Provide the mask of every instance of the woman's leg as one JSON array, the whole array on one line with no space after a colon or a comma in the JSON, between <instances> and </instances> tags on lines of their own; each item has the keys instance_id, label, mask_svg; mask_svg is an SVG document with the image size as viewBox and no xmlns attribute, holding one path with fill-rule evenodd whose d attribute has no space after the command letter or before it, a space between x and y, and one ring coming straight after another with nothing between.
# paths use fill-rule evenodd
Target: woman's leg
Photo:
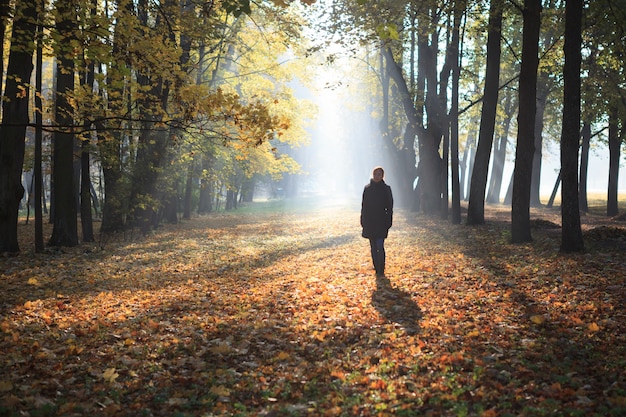
<instances>
[{"instance_id":1,"label":"woman's leg","mask_svg":"<svg viewBox=\"0 0 626 417\"><path fill-rule=\"evenodd\" d=\"M386 257L384 245L384 238L379 238L377 239L376 240L377 254L378 260L378 266L377 273L381 275L384 275Z\"/></svg>"},{"instance_id":2,"label":"woman's leg","mask_svg":"<svg viewBox=\"0 0 626 417\"><path fill-rule=\"evenodd\" d=\"M377 274L384 274L385 264L385 259L384 238L370 238L371 255L373 263L375 269Z\"/></svg>"},{"instance_id":3,"label":"woman's leg","mask_svg":"<svg viewBox=\"0 0 626 417\"><path fill-rule=\"evenodd\" d=\"M375 269L378 274L378 253L376 240L375 238L371 238L369 239L370 245L372 262Z\"/></svg>"}]
</instances>

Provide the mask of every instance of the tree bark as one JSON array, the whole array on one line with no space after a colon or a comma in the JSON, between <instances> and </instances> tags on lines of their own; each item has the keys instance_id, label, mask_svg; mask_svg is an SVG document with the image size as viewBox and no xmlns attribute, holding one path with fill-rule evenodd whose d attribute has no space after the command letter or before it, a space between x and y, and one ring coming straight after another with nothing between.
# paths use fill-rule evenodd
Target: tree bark
<instances>
[{"instance_id":1,"label":"tree bark","mask_svg":"<svg viewBox=\"0 0 626 417\"><path fill-rule=\"evenodd\" d=\"M527 242L532 240L530 228L530 195L532 168L534 149L534 133L536 113L536 97L538 58L538 43L541 19L541 0L525 0L523 14L523 35L522 58L519 83L519 98L518 131L512 195L512 206L511 237L513 243Z\"/></svg>"},{"instance_id":2,"label":"tree bark","mask_svg":"<svg viewBox=\"0 0 626 417\"><path fill-rule=\"evenodd\" d=\"M619 164L621 149L621 139L619 134L618 119L618 111L616 105L611 105L609 112L609 173L608 182L607 205L607 216L611 217L619 214L618 199L618 186Z\"/></svg>"},{"instance_id":3,"label":"tree bark","mask_svg":"<svg viewBox=\"0 0 626 417\"><path fill-rule=\"evenodd\" d=\"M69 95L74 91L74 73L75 69L72 37L77 29L77 19L74 14L75 8L72 0L57 1L56 28L61 39L55 46L55 51L57 58L57 83L55 103L55 119L58 129L54 134L53 157L54 208L52 236L49 241L50 246L78 246L77 208L74 184L74 144L75 136L71 131L74 121L72 116L73 112L69 100Z\"/></svg>"},{"instance_id":4,"label":"tree bark","mask_svg":"<svg viewBox=\"0 0 626 417\"><path fill-rule=\"evenodd\" d=\"M7 69L5 92L2 103L2 123L0 127L0 252L16 253L20 251L17 232L19 205L24 193L21 179L25 150L25 142L26 128L29 121L29 82L33 68L34 39L36 32L37 8L34 0L25 0L18 3L13 22L11 45Z\"/></svg>"},{"instance_id":5,"label":"tree bark","mask_svg":"<svg viewBox=\"0 0 626 417\"><path fill-rule=\"evenodd\" d=\"M564 82L563 113L561 144L562 184L561 188L562 202L562 231L561 252L582 252L584 248L580 219L578 188L578 152L580 139L581 101L580 74L581 65L582 23L583 0L566 0L565 37L564 45L565 61L563 71Z\"/></svg>"},{"instance_id":6,"label":"tree bark","mask_svg":"<svg viewBox=\"0 0 626 417\"><path fill-rule=\"evenodd\" d=\"M500 43L502 23L503 0L492 0L490 8L489 29L487 44L487 62L485 78L485 83L478 144L470 187L470 194L468 209L467 223L471 225L484 224L484 207L490 156L493 143L499 83L501 47Z\"/></svg>"}]
</instances>

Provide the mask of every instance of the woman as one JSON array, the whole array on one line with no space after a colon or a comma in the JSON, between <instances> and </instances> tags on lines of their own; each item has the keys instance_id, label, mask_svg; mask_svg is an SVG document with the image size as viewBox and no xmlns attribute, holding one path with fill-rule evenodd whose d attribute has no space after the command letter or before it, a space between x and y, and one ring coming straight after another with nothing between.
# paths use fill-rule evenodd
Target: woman
<instances>
[{"instance_id":1,"label":"woman","mask_svg":"<svg viewBox=\"0 0 626 417\"><path fill-rule=\"evenodd\" d=\"M361 225L363 229L362 236L369 239L370 243L372 259L377 276L383 276L385 268L385 256L384 241L388 234L388 230L392 227L393 207L393 200L391 188L384 181L384 171L382 167L373 168L372 177L369 184L364 187L360 220Z\"/></svg>"}]
</instances>

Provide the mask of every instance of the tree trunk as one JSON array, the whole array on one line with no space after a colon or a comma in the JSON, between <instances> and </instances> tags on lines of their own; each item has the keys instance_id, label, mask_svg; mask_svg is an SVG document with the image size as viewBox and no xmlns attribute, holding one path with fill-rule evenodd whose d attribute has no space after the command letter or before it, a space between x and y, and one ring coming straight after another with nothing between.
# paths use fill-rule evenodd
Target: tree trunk
<instances>
[{"instance_id":1,"label":"tree trunk","mask_svg":"<svg viewBox=\"0 0 626 417\"><path fill-rule=\"evenodd\" d=\"M68 95L74 91L74 73L75 67L72 35L78 30L74 4L72 0L56 1L57 10L56 25L60 38L55 49L58 67L56 72L57 82L55 105L55 120L59 130L54 133L53 162L54 203L53 229L49 244L53 246L78 246L77 208L74 181L74 135L71 131L74 121L72 117L72 108L70 104Z\"/></svg>"},{"instance_id":2,"label":"tree trunk","mask_svg":"<svg viewBox=\"0 0 626 417\"><path fill-rule=\"evenodd\" d=\"M383 108L382 135L385 140L386 147L392 151L392 156L396 162L399 171L398 182L399 186L398 199L400 205L409 205L413 197L413 183L417 175L415 166L416 158L414 148L415 140L419 123L419 117L414 105L403 74L399 64L395 62L390 47L383 47L382 53L386 67L382 77ZM399 149L394 143L394 138L389 135L388 128L388 98L389 78L393 79L395 83L402 102L405 113L408 120L404 134L402 145Z\"/></svg>"},{"instance_id":3,"label":"tree trunk","mask_svg":"<svg viewBox=\"0 0 626 417\"><path fill-rule=\"evenodd\" d=\"M18 253L20 249L18 242L17 230L19 205L24 193L21 179L25 150L25 143L26 127L29 122L29 82L33 68L34 37L36 32L36 24L37 14L35 0L19 1L13 21L12 40L7 70L5 93L2 103L2 125L0 125L0 252Z\"/></svg>"},{"instance_id":4,"label":"tree trunk","mask_svg":"<svg viewBox=\"0 0 626 417\"><path fill-rule=\"evenodd\" d=\"M11 11L9 5L9 0L0 0L0 45L5 45L5 35L7 28L7 23L11 15ZM4 74L4 48L0 48L0 74ZM2 92L2 83L0 83L0 96Z\"/></svg>"},{"instance_id":5,"label":"tree trunk","mask_svg":"<svg viewBox=\"0 0 626 417\"><path fill-rule=\"evenodd\" d=\"M122 158L130 159L130 155L124 151L123 143L127 141L124 133L117 129L113 129L108 136L98 134L98 145L104 182L104 197L102 205L102 219L100 233L110 233L124 230L127 226L127 219L129 208L129 191L123 180L123 173L125 169ZM114 114L122 114L126 112L125 101L132 92L123 87L129 84L124 74L128 71L124 60L126 39L125 34L125 23L128 16L133 16L132 3L128 2L121 12L126 12L119 17L115 24L113 39L112 52L115 58L106 70L107 76L107 86L109 97L120 97L116 100L109 100L108 105L110 111ZM97 131L101 132L107 125L97 125Z\"/></svg>"},{"instance_id":6,"label":"tree trunk","mask_svg":"<svg viewBox=\"0 0 626 417\"><path fill-rule=\"evenodd\" d=\"M424 174L422 180L422 210L427 214L435 214L440 212L442 202L443 188L447 184L442 184L442 170L446 168L440 155L440 148L447 125L446 119L447 113L438 91L441 83L437 73L438 65L437 59L439 43L438 31L434 31L430 37L430 44L424 43L420 44L423 50L420 64L423 68L426 82L425 111L427 118L427 126L420 136L419 150L422 166L421 170Z\"/></svg>"},{"instance_id":7,"label":"tree trunk","mask_svg":"<svg viewBox=\"0 0 626 417\"><path fill-rule=\"evenodd\" d=\"M548 202L546 206L549 208L553 207L554 202L561 182L561 170L559 170L553 189Z\"/></svg>"},{"instance_id":8,"label":"tree trunk","mask_svg":"<svg viewBox=\"0 0 626 417\"><path fill-rule=\"evenodd\" d=\"M166 112L171 84L159 74L142 73L138 72L137 81L139 85L149 91L141 101L140 107L145 105L145 109L155 109L142 114L142 131L139 137L130 198L130 205L133 215L133 224L137 226L145 233L156 226L159 220L159 212L163 203L160 198L164 195L156 189L160 173L168 155L168 149L172 132L165 129L154 129L163 120L158 111ZM148 24L148 13L146 9L146 3L140 2L138 6L138 14L140 22L147 36L161 36L156 34L157 30L151 30ZM162 35L164 42L175 42L170 35ZM164 24L159 18L154 25L158 27ZM166 3L171 5L171 1Z\"/></svg>"},{"instance_id":9,"label":"tree trunk","mask_svg":"<svg viewBox=\"0 0 626 417\"><path fill-rule=\"evenodd\" d=\"M459 59L460 37L460 29L462 18L465 12L466 4L466 0L456 0L454 6L454 19L452 41L450 52L451 56L452 70L452 89L450 119L450 145L451 185L452 192L451 207L451 224L461 224L461 210L460 206L461 192L460 193L459 134L458 118L459 112L459 93L460 71L461 66Z\"/></svg>"},{"instance_id":10,"label":"tree trunk","mask_svg":"<svg viewBox=\"0 0 626 417\"><path fill-rule=\"evenodd\" d=\"M495 144L494 149L494 155L489 184L489 189L486 201L492 204L499 204L502 185L504 167L506 159L508 138L509 134L512 117L512 113L511 109L512 105L512 92L506 92L504 108L506 116L503 122L503 131L499 139Z\"/></svg>"},{"instance_id":11,"label":"tree trunk","mask_svg":"<svg viewBox=\"0 0 626 417\"><path fill-rule=\"evenodd\" d=\"M35 185L34 187L35 197L34 201L35 205L35 252L40 253L44 251L43 222L42 203L42 199L44 191L43 186L42 160L43 136L43 118L41 110L35 113L35 138L34 161L34 179ZM42 109L42 83L43 53L43 42L42 37L43 29L43 25L40 21L37 26L37 34L36 38L37 46L36 71L35 85L37 94L35 96L35 108Z\"/></svg>"},{"instance_id":12,"label":"tree trunk","mask_svg":"<svg viewBox=\"0 0 626 417\"><path fill-rule=\"evenodd\" d=\"M534 134L536 111L536 95L538 60L538 43L541 20L541 0L525 0L523 14L523 35L522 58L519 83L519 98L518 131L512 195L512 208L511 237L513 243L527 242L532 240L530 228L530 195L533 155L534 155Z\"/></svg>"},{"instance_id":13,"label":"tree trunk","mask_svg":"<svg viewBox=\"0 0 626 417\"><path fill-rule=\"evenodd\" d=\"M538 83L538 93L535 123L533 164L532 167L530 197L530 207L541 207L540 190L540 186L542 159L543 142L542 138L544 125L543 121L545 112L546 102L548 94L547 90L547 86Z\"/></svg>"},{"instance_id":14,"label":"tree trunk","mask_svg":"<svg viewBox=\"0 0 626 417\"><path fill-rule=\"evenodd\" d=\"M195 162L195 158L192 158L189 164L185 184L185 189L183 205L183 219L190 220L191 218L192 194L193 190L193 183Z\"/></svg>"},{"instance_id":15,"label":"tree trunk","mask_svg":"<svg viewBox=\"0 0 626 417\"><path fill-rule=\"evenodd\" d=\"M213 211L213 181L207 177L207 173L212 170L212 158L211 158L203 154L202 161L202 172L200 184L200 192L198 206L198 214L205 214Z\"/></svg>"},{"instance_id":16,"label":"tree trunk","mask_svg":"<svg viewBox=\"0 0 626 417\"><path fill-rule=\"evenodd\" d=\"M621 149L621 139L619 133L618 122L618 111L615 105L611 105L609 112L609 172L608 183L607 206L607 216L611 217L619 214L618 201L618 186L619 164Z\"/></svg>"},{"instance_id":17,"label":"tree trunk","mask_svg":"<svg viewBox=\"0 0 626 417\"><path fill-rule=\"evenodd\" d=\"M503 0L492 0L490 8L488 41L487 39L487 62L485 78L485 83L478 144L470 187L470 194L468 209L467 223L471 225L484 224L484 207L490 156L493 143L499 83L501 47L500 43L502 23Z\"/></svg>"},{"instance_id":18,"label":"tree trunk","mask_svg":"<svg viewBox=\"0 0 626 417\"><path fill-rule=\"evenodd\" d=\"M584 248L580 219L578 188L578 152L580 139L581 101L580 74L581 65L582 23L583 0L566 0L565 35L564 47L565 61L563 71L564 85L562 133L561 138L561 150L562 184L561 189L562 201L561 205L562 221L562 231L561 252L582 252Z\"/></svg>"},{"instance_id":19,"label":"tree trunk","mask_svg":"<svg viewBox=\"0 0 626 417\"><path fill-rule=\"evenodd\" d=\"M465 148L460 166L461 172L460 185L461 183L460 191L461 197L465 202L469 197L469 193L467 190L471 181L471 174L473 170L473 165L476 143L476 131L472 127L478 125L478 119L471 118L469 125L470 126L467 137Z\"/></svg>"},{"instance_id":20,"label":"tree trunk","mask_svg":"<svg viewBox=\"0 0 626 417\"><path fill-rule=\"evenodd\" d=\"M81 143L80 178L80 214L82 230L82 238L84 242L94 242L94 237L92 215L91 192L91 178L90 171L91 167L90 158L90 135L88 134L87 138L83 138ZM85 84L93 91L95 76L95 67L92 61L88 66L84 79ZM91 126L91 121L85 121L85 128L88 133Z\"/></svg>"},{"instance_id":21,"label":"tree trunk","mask_svg":"<svg viewBox=\"0 0 626 417\"><path fill-rule=\"evenodd\" d=\"M581 150L579 184L579 202L580 210L586 213L589 212L587 194L587 187L588 169L590 145L591 133L591 123L584 121L581 133Z\"/></svg>"},{"instance_id":22,"label":"tree trunk","mask_svg":"<svg viewBox=\"0 0 626 417\"><path fill-rule=\"evenodd\" d=\"M83 242L94 242L94 237L92 217L91 192L91 183L90 170L91 166L90 161L90 154L89 149L90 145L89 141L84 140L82 144L81 159L81 170L80 193L80 206L82 233Z\"/></svg>"}]
</instances>

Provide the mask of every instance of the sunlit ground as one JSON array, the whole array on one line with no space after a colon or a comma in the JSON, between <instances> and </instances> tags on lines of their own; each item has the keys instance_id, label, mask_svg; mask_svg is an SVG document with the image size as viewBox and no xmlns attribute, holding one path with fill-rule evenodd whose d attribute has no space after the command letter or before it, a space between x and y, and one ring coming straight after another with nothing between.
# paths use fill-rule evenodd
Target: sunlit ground
<instances>
[{"instance_id":1,"label":"sunlit ground","mask_svg":"<svg viewBox=\"0 0 626 417\"><path fill-rule=\"evenodd\" d=\"M213 213L157 229L153 234L117 236L100 249L89 245L37 255L27 252L18 257L0 258L0 294L0 415L231 416L404 415L471 416L624 415L626 386L623 378L625 347L623 251L607 245L586 254L559 256L558 230L535 228L533 244L511 245L507 224L492 221L488 227L453 226L446 221L398 209L387 244L388 256L387 278L375 279L366 241L360 237L358 198L345 201L311 196L290 200L271 200L241 206L238 210Z\"/></svg>"}]
</instances>

